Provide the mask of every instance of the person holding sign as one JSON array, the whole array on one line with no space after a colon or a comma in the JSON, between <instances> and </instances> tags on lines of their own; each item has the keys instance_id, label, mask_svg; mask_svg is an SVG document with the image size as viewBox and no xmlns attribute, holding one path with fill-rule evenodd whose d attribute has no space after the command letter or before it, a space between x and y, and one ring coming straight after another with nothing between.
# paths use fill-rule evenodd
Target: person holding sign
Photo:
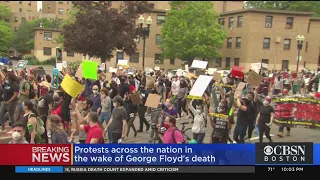
<instances>
[{"instance_id":1,"label":"person holding sign","mask_svg":"<svg viewBox=\"0 0 320 180\"><path fill-rule=\"evenodd\" d=\"M240 143L245 143L245 137L248 125L247 118L249 113L248 108L251 102L246 98L241 98L240 94L239 96L238 94L237 101L237 105L239 108L237 115L237 119L236 126L234 130L234 134L233 137L235 141L239 144Z\"/></svg>"},{"instance_id":2,"label":"person holding sign","mask_svg":"<svg viewBox=\"0 0 320 180\"><path fill-rule=\"evenodd\" d=\"M218 143L227 144L229 135L229 131L231 130L231 125L229 120L230 120L227 114L228 114L228 105L225 103L219 103L219 105L217 108L217 113L215 113L211 122L211 125L213 129L212 138L212 143Z\"/></svg>"},{"instance_id":3,"label":"person holding sign","mask_svg":"<svg viewBox=\"0 0 320 180\"><path fill-rule=\"evenodd\" d=\"M192 105L193 100L192 100L189 105L190 109L189 110L194 114L194 118L193 123L194 121L192 128L193 135L193 139L197 141L197 144L201 144L202 143L205 136L206 124L207 115L208 115L207 105L204 100L203 103L203 104L196 105L196 110Z\"/></svg>"}]
</instances>

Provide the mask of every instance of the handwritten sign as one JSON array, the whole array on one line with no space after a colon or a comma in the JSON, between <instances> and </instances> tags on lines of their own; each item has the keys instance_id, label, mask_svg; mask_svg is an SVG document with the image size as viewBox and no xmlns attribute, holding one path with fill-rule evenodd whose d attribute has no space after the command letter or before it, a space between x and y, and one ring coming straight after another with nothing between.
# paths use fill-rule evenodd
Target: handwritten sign
<instances>
[{"instance_id":1,"label":"handwritten sign","mask_svg":"<svg viewBox=\"0 0 320 180\"><path fill-rule=\"evenodd\" d=\"M206 69L208 62L206 61L197 60L193 60L192 66L190 67L202 69Z\"/></svg>"},{"instance_id":2,"label":"handwritten sign","mask_svg":"<svg viewBox=\"0 0 320 180\"><path fill-rule=\"evenodd\" d=\"M81 80L83 78L82 71L82 63L81 63L78 68L77 73L76 71L75 77L79 77L77 78Z\"/></svg>"},{"instance_id":3,"label":"handwritten sign","mask_svg":"<svg viewBox=\"0 0 320 180\"><path fill-rule=\"evenodd\" d=\"M88 79L97 80L98 78L97 70L98 64L99 63L91 61L85 60L83 60L82 63L82 72L84 77Z\"/></svg>"},{"instance_id":4,"label":"handwritten sign","mask_svg":"<svg viewBox=\"0 0 320 180\"><path fill-rule=\"evenodd\" d=\"M25 68L25 67L28 63L28 61L26 60L19 60L19 61L16 66L16 69L21 69Z\"/></svg>"},{"instance_id":5,"label":"handwritten sign","mask_svg":"<svg viewBox=\"0 0 320 180\"><path fill-rule=\"evenodd\" d=\"M145 104L145 106L155 108L157 108L161 98L161 96L156 94L149 94Z\"/></svg>"},{"instance_id":6,"label":"handwritten sign","mask_svg":"<svg viewBox=\"0 0 320 180\"><path fill-rule=\"evenodd\" d=\"M237 87L234 94L234 98L236 98L241 95L244 87L245 87L246 83L242 82L240 82Z\"/></svg>"},{"instance_id":7,"label":"handwritten sign","mask_svg":"<svg viewBox=\"0 0 320 180\"><path fill-rule=\"evenodd\" d=\"M252 85L255 86L259 86L261 82L263 79L263 77L254 71L251 71L247 78L247 82Z\"/></svg>"},{"instance_id":8,"label":"handwritten sign","mask_svg":"<svg viewBox=\"0 0 320 180\"><path fill-rule=\"evenodd\" d=\"M213 79L216 81L220 81L221 79L222 78L220 73L218 72L214 72L213 75Z\"/></svg>"},{"instance_id":9,"label":"handwritten sign","mask_svg":"<svg viewBox=\"0 0 320 180\"><path fill-rule=\"evenodd\" d=\"M116 65L120 65L124 66L128 65L128 60L118 60L118 64Z\"/></svg>"},{"instance_id":10,"label":"handwritten sign","mask_svg":"<svg viewBox=\"0 0 320 180\"><path fill-rule=\"evenodd\" d=\"M72 97L75 98L82 92L83 88L83 86L75 80L73 79L72 78L70 75L66 74L63 79L62 84L61 82L61 86L65 91L67 93Z\"/></svg>"},{"instance_id":11,"label":"handwritten sign","mask_svg":"<svg viewBox=\"0 0 320 180\"><path fill-rule=\"evenodd\" d=\"M202 97L202 96L205 91L207 87L211 81L213 77L211 76L200 75L193 86L191 90L189 95L194 96L198 96Z\"/></svg>"}]
</instances>

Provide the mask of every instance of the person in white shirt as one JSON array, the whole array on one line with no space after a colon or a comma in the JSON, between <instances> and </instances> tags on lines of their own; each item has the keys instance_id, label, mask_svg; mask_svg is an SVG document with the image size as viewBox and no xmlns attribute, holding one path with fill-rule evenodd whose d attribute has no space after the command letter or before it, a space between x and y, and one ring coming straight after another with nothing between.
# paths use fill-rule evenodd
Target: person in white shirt
<instances>
[{"instance_id":1,"label":"person in white shirt","mask_svg":"<svg viewBox=\"0 0 320 180\"><path fill-rule=\"evenodd\" d=\"M203 143L203 139L204 141L206 126L205 128L206 123L206 119L208 114L207 105L205 104L206 105L200 104L202 105L196 105L196 109L194 109L194 107L192 105L193 100L192 100L189 106L190 106L190 110L194 115L194 122L192 128L193 135L193 139L197 141L197 144L199 144Z\"/></svg>"},{"instance_id":2,"label":"person in white shirt","mask_svg":"<svg viewBox=\"0 0 320 180\"><path fill-rule=\"evenodd\" d=\"M173 77L172 77L171 92L171 99L173 103L175 108L177 108L177 104L176 97L179 91L180 87L180 82L176 76L175 76Z\"/></svg>"}]
</instances>

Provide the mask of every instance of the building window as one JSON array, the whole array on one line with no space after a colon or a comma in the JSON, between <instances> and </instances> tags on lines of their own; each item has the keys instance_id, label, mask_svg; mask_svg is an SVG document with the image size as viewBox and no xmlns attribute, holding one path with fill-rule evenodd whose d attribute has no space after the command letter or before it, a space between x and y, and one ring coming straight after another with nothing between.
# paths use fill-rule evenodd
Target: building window
<instances>
[{"instance_id":1,"label":"building window","mask_svg":"<svg viewBox=\"0 0 320 180\"><path fill-rule=\"evenodd\" d=\"M230 28L233 27L234 19L234 17L229 17L228 27Z\"/></svg>"},{"instance_id":2,"label":"building window","mask_svg":"<svg viewBox=\"0 0 320 180\"><path fill-rule=\"evenodd\" d=\"M19 4L22 4L22 1L19 1Z\"/></svg>"},{"instance_id":3,"label":"building window","mask_svg":"<svg viewBox=\"0 0 320 180\"><path fill-rule=\"evenodd\" d=\"M67 57L74 57L74 52L72 51L67 51Z\"/></svg>"},{"instance_id":4,"label":"building window","mask_svg":"<svg viewBox=\"0 0 320 180\"><path fill-rule=\"evenodd\" d=\"M162 36L161 38L160 34L156 34L156 43L157 45L161 44L162 40Z\"/></svg>"},{"instance_id":5,"label":"building window","mask_svg":"<svg viewBox=\"0 0 320 180\"><path fill-rule=\"evenodd\" d=\"M139 62L139 53L135 53L131 55L129 59L130 62L137 63Z\"/></svg>"},{"instance_id":6,"label":"building window","mask_svg":"<svg viewBox=\"0 0 320 180\"><path fill-rule=\"evenodd\" d=\"M240 66L240 58L234 58L234 66Z\"/></svg>"},{"instance_id":7,"label":"building window","mask_svg":"<svg viewBox=\"0 0 320 180\"><path fill-rule=\"evenodd\" d=\"M118 63L118 60L123 60L124 58L124 53L122 52L117 52L116 56L116 60Z\"/></svg>"},{"instance_id":8,"label":"building window","mask_svg":"<svg viewBox=\"0 0 320 180\"><path fill-rule=\"evenodd\" d=\"M14 27L14 32L17 32L18 28L16 27Z\"/></svg>"},{"instance_id":9,"label":"building window","mask_svg":"<svg viewBox=\"0 0 320 180\"><path fill-rule=\"evenodd\" d=\"M43 50L43 55L50 56L52 55L52 48L46 47L44 47Z\"/></svg>"},{"instance_id":10,"label":"building window","mask_svg":"<svg viewBox=\"0 0 320 180\"><path fill-rule=\"evenodd\" d=\"M269 64L269 60L267 59L262 59L262 61L261 62L265 64Z\"/></svg>"},{"instance_id":11,"label":"building window","mask_svg":"<svg viewBox=\"0 0 320 180\"><path fill-rule=\"evenodd\" d=\"M164 61L162 57L161 58L161 54L155 54L155 64L164 64Z\"/></svg>"},{"instance_id":12,"label":"building window","mask_svg":"<svg viewBox=\"0 0 320 180\"><path fill-rule=\"evenodd\" d=\"M294 18L292 17L287 17L286 22L286 29L292 29L293 27L293 22Z\"/></svg>"},{"instance_id":13,"label":"building window","mask_svg":"<svg viewBox=\"0 0 320 180\"><path fill-rule=\"evenodd\" d=\"M270 47L270 43L271 39L269 38L264 38L263 43L263 48L265 49L269 49Z\"/></svg>"},{"instance_id":14,"label":"building window","mask_svg":"<svg viewBox=\"0 0 320 180\"><path fill-rule=\"evenodd\" d=\"M243 16L238 16L237 19L237 27L242 27L243 23Z\"/></svg>"},{"instance_id":15,"label":"building window","mask_svg":"<svg viewBox=\"0 0 320 180\"><path fill-rule=\"evenodd\" d=\"M306 53L308 50L308 42L306 42L305 51Z\"/></svg>"},{"instance_id":16,"label":"building window","mask_svg":"<svg viewBox=\"0 0 320 180\"><path fill-rule=\"evenodd\" d=\"M28 5L31 6L31 1L28 1Z\"/></svg>"},{"instance_id":17,"label":"building window","mask_svg":"<svg viewBox=\"0 0 320 180\"><path fill-rule=\"evenodd\" d=\"M265 28L271 28L272 27L273 17L274 16L266 16L265 23Z\"/></svg>"},{"instance_id":18,"label":"building window","mask_svg":"<svg viewBox=\"0 0 320 180\"><path fill-rule=\"evenodd\" d=\"M290 50L291 43L291 39L284 39L284 50Z\"/></svg>"},{"instance_id":19,"label":"building window","mask_svg":"<svg viewBox=\"0 0 320 180\"><path fill-rule=\"evenodd\" d=\"M170 59L170 64L173 65L175 64L175 59Z\"/></svg>"},{"instance_id":20,"label":"building window","mask_svg":"<svg viewBox=\"0 0 320 180\"><path fill-rule=\"evenodd\" d=\"M230 68L230 66L231 62L229 61L231 61L229 57L227 57L226 60L225 68Z\"/></svg>"},{"instance_id":21,"label":"building window","mask_svg":"<svg viewBox=\"0 0 320 180\"><path fill-rule=\"evenodd\" d=\"M14 22L18 22L18 17L14 17Z\"/></svg>"},{"instance_id":22,"label":"building window","mask_svg":"<svg viewBox=\"0 0 320 180\"><path fill-rule=\"evenodd\" d=\"M221 58L217 58L215 62L216 67L221 68L222 64L222 59Z\"/></svg>"},{"instance_id":23,"label":"building window","mask_svg":"<svg viewBox=\"0 0 320 180\"><path fill-rule=\"evenodd\" d=\"M225 18L220 18L219 20L219 24L222 26L226 25L225 24Z\"/></svg>"},{"instance_id":24,"label":"building window","mask_svg":"<svg viewBox=\"0 0 320 180\"><path fill-rule=\"evenodd\" d=\"M26 21L26 17L21 17L21 22Z\"/></svg>"},{"instance_id":25,"label":"building window","mask_svg":"<svg viewBox=\"0 0 320 180\"><path fill-rule=\"evenodd\" d=\"M164 23L165 21L165 17L167 16L163 15L157 15L157 24L160 25Z\"/></svg>"},{"instance_id":26,"label":"building window","mask_svg":"<svg viewBox=\"0 0 320 180\"><path fill-rule=\"evenodd\" d=\"M58 13L60 14L58 15L63 15L63 8L59 8Z\"/></svg>"},{"instance_id":27,"label":"building window","mask_svg":"<svg viewBox=\"0 0 320 180\"><path fill-rule=\"evenodd\" d=\"M44 40L52 40L52 32L44 32Z\"/></svg>"},{"instance_id":28,"label":"building window","mask_svg":"<svg viewBox=\"0 0 320 180\"><path fill-rule=\"evenodd\" d=\"M282 70L288 70L289 68L289 60L282 60Z\"/></svg>"},{"instance_id":29,"label":"building window","mask_svg":"<svg viewBox=\"0 0 320 180\"><path fill-rule=\"evenodd\" d=\"M232 48L232 37L228 37L230 38L227 38L227 48Z\"/></svg>"},{"instance_id":30,"label":"building window","mask_svg":"<svg viewBox=\"0 0 320 180\"><path fill-rule=\"evenodd\" d=\"M63 4L63 1L59 1L58 0L59 4Z\"/></svg>"},{"instance_id":31,"label":"building window","mask_svg":"<svg viewBox=\"0 0 320 180\"><path fill-rule=\"evenodd\" d=\"M10 22L10 18L5 18L5 22Z\"/></svg>"},{"instance_id":32,"label":"building window","mask_svg":"<svg viewBox=\"0 0 320 180\"><path fill-rule=\"evenodd\" d=\"M241 37L236 37L236 48L241 48Z\"/></svg>"},{"instance_id":33,"label":"building window","mask_svg":"<svg viewBox=\"0 0 320 180\"><path fill-rule=\"evenodd\" d=\"M19 12L22 12L22 8L19 8Z\"/></svg>"}]
</instances>

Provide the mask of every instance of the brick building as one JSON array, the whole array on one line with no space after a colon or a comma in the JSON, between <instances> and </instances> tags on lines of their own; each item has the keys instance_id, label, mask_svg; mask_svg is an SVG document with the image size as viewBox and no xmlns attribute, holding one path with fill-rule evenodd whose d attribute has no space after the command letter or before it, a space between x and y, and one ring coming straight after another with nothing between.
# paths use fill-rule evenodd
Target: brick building
<instances>
[{"instance_id":1,"label":"brick building","mask_svg":"<svg viewBox=\"0 0 320 180\"><path fill-rule=\"evenodd\" d=\"M216 66L220 68L229 68L233 65L239 65L245 67L245 70L250 69L250 64L253 63L261 62L269 64L269 69L284 69L295 70L296 68L298 53L296 35L304 35L305 39L301 53L301 58L299 67L304 67L315 70L319 63L320 33L319 34L320 22L320 18L312 18L312 12L306 12L285 11L275 10L266 10L248 9L246 10L240 10L223 13L220 14L221 17L219 21L221 25L225 28L228 33L228 38L224 41L222 50L221 48L222 57L217 59L215 62L209 62L209 66Z\"/></svg>"}]
</instances>

